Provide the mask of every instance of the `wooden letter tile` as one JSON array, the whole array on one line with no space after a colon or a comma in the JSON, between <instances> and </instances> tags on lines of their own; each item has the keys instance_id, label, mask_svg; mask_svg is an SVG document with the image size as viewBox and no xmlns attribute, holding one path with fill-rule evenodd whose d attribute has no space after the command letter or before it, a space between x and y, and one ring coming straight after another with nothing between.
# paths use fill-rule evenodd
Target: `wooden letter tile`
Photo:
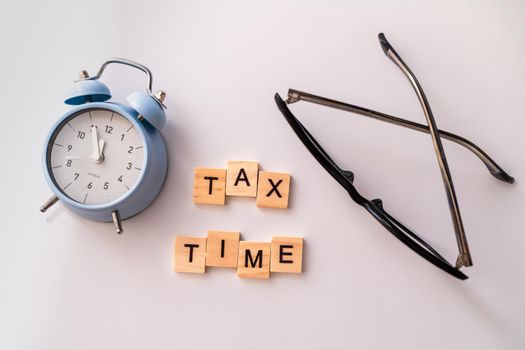
<instances>
[{"instance_id":1,"label":"wooden letter tile","mask_svg":"<svg viewBox=\"0 0 525 350\"><path fill-rule=\"evenodd\" d=\"M228 161L227 170L226 195L233 196L256 197L257 191L258 167L258 163L251 161Z\"/></svg>"},{"instance_id":2,"label":"wooden letter tile","mask_svg":"<svg viewBox=\"0 0 525 350\"><path fill-rule=\"evenodd\" d=\"M238 277L268 279L270 275L270 256L271 244L269 243L252 242L246 241L240 241L239 246L237 273Z\"/></svg>"},{"instance_id":3,"label":"wooden letter tile","mask_svg":"<svg viewBox=\"0 0 525 350\"><path fill-rule=\"evenodd\" d=\"M239 247L240 233L238 232L214 231L208 231L207 237L206 260L206 266L220 267L233 268L237 268Z\"/></svg>"},{"instance_id":4,"label":"wooden letter tile","mask_svg":"<svg viewBox=\"0 0 525 350\"><path fill-rule=\"evenodd\" d=\"M186 237L178 236L175 240L175 247L174 252L175 256L174 263L175 272L201 273L205 273L206 247L206 238Z\"/></svg>"},{"instance_id":5,"label":"wooden letter tile","mask_svg":"<svg viewBox=\"0 0 525 350\"><path fill-rule=\"evenodd\" d=\"M291 179L290 174L260 171L259 176L258 189L256 203L257 207L282 208L287 208L288 204L290 184Z\"/></svg>"},{"instance_id":6,"label":"wooden letter tile","mask_svg":"<svg viewBox=\"0 0 525 350\"><path fill-rule=\"evenodd\" d=\"M302 272L302 261L303 241L303 237L272 237L271 248L271 272L300 273Z\"/></svg>"},{"instance_id":7,"label":"wooden letter tile","mask_svg":"<svg viewBox=\"0 0 525 350\"><path fill-rule=\"evenodd\" d=\"M195 168L194 175L193 202L195 204L202 204L225 205L225 200L226 174L226 169L206 168Z\"/></svg>"}]
</instances>

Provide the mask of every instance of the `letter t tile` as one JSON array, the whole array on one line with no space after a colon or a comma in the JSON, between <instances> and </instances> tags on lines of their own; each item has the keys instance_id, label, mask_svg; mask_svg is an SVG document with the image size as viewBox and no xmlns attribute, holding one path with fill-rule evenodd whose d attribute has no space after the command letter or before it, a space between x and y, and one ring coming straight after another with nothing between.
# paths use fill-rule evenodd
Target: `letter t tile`
<instances>
[{"instance_id":1,"label":"letter t tile","mask_svg":"<svg viewBox=\"0 0 525 350\"><path fill-rule=\"evenodd\" d=\"M175 255L174 262L174 268L176 272L199 273L205 273L206 245L206 238L177 236L175 240L174 255Z\"/></svg>"}]
</instances>

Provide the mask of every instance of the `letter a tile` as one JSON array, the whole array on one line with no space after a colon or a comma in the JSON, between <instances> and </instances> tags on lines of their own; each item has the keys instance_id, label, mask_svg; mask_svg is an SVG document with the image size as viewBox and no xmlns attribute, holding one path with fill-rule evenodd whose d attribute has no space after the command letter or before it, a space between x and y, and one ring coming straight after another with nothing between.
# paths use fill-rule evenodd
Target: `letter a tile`
<instances>
[{"instance_id":1,"label":"letter a tile","mask_svg":"<svg viewBox=\"0 0 525 350\"><path fill-rule=\"evenodd\" d=\"M227 172L226 195L233 196L256 197L257 191L258 167L258 163L253 161L228 161L227 166Z\"/></svg>"},{"instance_id":2,"label":"letter a tile","mask_svg":"<svg viewBox=\"0 0 525 350\"><path fill-rule=\"evenodd\" d=\"M270 256L271 244L269 243L242 241L239 244L237 276L245 278L251 278L268 279L270 275Z\"/></svg>"},{"instance_id":3,"label":"letter a tile","mask_svg":"<svg viewBox=\"0 0 525 350\"><path fill-rule=\"evenodd\" d=\"M288 208L288 204L290 184L291 177L290 174L260 171L259 176L258 189L256 203L257 207L282 208Z\"/></svg>"},{"instance_id":4,"label":"letter a tile","mask_svg":"<svg viewBox=\"0 0 525 350\"><path fill-rule=\"evenodd\" d=\"M206 238L188 237L178 236L175 240L175 245L174 252L175 256L174 261L174 268L176 272L199 273L205 273L206 245Z\"/></svg>"},{"instance_id":5,"label":"letter a tile","mask_svg":"<svg viewBox=\"0 0 525 350\"><path fill-rule=\"evenodd\" d=\"M226 173L226 169L206 168L195 168L194 173L193 202L195 204L201 204L224 205L225 201Z\"/></svg>"}]
</instances>

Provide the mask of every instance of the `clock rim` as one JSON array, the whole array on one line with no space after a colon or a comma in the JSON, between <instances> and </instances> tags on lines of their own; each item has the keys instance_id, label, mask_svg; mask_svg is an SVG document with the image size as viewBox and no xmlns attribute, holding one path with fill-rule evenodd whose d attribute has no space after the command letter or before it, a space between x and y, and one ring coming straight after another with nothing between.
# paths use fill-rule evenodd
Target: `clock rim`
<instances>
[{"instance_id":1,"label":"clock rim","mask_svg":"<svg viewBox=\"0 0 525 350\"><path fill-rule=\"evenodd\" d=\"M44 144L43 161L44 173L49 186L62 203L79 210L88 210L94 212L105 212L117 210L124 203L135 193L137 193L145 182L146 176L150 169L150 149L147 135L141 123L137 118L139 113L126 106L112 102L91 102L73 108L67 112L55 122L47 136ZM110 202L101 204L86 204L78 202L74 200L64 193L55 181L51 171L49 161L51 152L52 142L59 131L59 127L65 126L66 121L76 115L94 109L103 109L118 113L131 122L137 130L143 141L144 147L144 163L142 172L131 188L122 196Z\"/></svg>"}]
</instances>

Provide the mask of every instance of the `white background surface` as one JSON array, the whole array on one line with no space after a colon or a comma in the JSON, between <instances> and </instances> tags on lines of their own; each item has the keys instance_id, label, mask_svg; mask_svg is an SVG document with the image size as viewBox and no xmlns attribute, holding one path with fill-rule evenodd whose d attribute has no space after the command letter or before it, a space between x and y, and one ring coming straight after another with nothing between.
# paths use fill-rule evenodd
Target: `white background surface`
<instances>
[{"instance_id":1,"label":"white background surface","mask_svg":"<svg viewBox=\"0 0 525 350\"><path fill-rule=\"evenodd\" d=\"M521 349L525 348L525 267L524 248L525 179L523 98L525 85L525 3L518 1L470 1L420 2L414 1L204 2L108 1L12 2L3 2L0 17L2 126L1 131L0 338L0 349L295 349L406 348ZM463 136L479 144L518 181L512 186L493 179L479 160L463 148L444 140L475 265L465 271L471 278L464 283L446 275L403 246L349 198L304 148L275 107L272 94L295 88L423 122L424 117L408 81L381 50L376 37L381 30L417 75L427 94L440 128ZM50 195L41 170L42 143L51 126L67 108L62 102L65 92L82 68L94 73L105 58L113 56L132 58L147 65L154 72L154 87L166 90L169 122L164 131L170 154L170 171L164 189L155 203L141 215L124 222L126 233L117 237L111 225L86 221L58 205L43 216L37 209ZM304 103L292 107L337 161L355 172L357 188L368 198L381 197L388 211L428 239L452 261L457 251L443 186L429 136L357 116ZM272 235L304 235L306 242L303 275L272 275L268 281L238 279L233 270L210 269L206 275L185 275L172 273L172 246L175 235L205 235L208 229L240 230L244 240L270 240ZM258 160L264 170L290 172L293 176L290 210L259 210L252 199L228 198L226 207L192 206L192 169L196 166L223 167L229 159ZM145 84L143 75L123 67L111 67L104 78L118 101Z\"/></svg>"}]
</instances>

